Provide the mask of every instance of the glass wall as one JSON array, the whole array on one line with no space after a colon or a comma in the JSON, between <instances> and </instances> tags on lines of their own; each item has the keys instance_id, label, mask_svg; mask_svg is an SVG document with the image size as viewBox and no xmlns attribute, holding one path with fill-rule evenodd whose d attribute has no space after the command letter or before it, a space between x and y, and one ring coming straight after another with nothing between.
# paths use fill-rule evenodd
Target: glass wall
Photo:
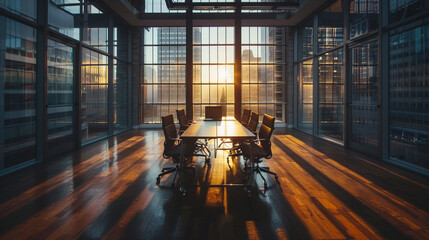
<instances>
[{"instance_id":1,"label":"glass wall","mask_svg":"<svg viewBox=\"0 0 429 240\"><path fill-rule=\"evenodd\" d=\"M338 0L323 11L318 15L319 19L318 34L318 51L321 52L331 49L342 43L343 43L344 33L344 14L342 10L342 0Z\"/></svg>"},{"instance_id":2,"label":"glass wall","mask_svg":"<svg viewBox=\"0 0 429 240\"><path fill-rule=\"evenodd\" d=\"M186 54L186 29L182 27L152 27L147 29L143 29L143 52L144 58L142 68L143 75L143 80L140 84L140 89L143 102L143 105L140 105L140 111L144 113L144 123L159 123L162 116L171 113L175 113L176 109L185 108L185 102Z\"/></svg>"},{"instance_id":3,"label":"glass wall","mask_svg":"<svg viewBox=\"0 0 429 240\"><path fill-rule=\"evenodd\" d=\"M319 87L319 133L343 141L343 100L344 88L343 65L343 49L339 49L332 52L329 52L319 57L318 75Z\"/></svg>"},{"instance_id":4,"label":"glass wall","mask_svg":"<svg viewBox=\"0 0 429 240\"><path fill-rule=\"evenodd\" d=\"M3 8L8 11L26 18L32 20L36 20L37 12L37 1L35 0L0 0L0 8Z\"/></svg>"},{"instance_id":5,"label":"glass wall","mask_svg":"<svg viewBox=\"0 0 429 240\"><path fill-rule=\"evenodd\" d=\"M362 45L351 49L351 77L352 85L350 111L351 109L351 141L367 148L367 149L371 148L375 149L378 145L378 126L379 102L378 98L379 82L378 46L378 42L373 42L371 43Z\"/></svg>"},{"instance_id":6,"label":"glass wall","mask_svg":"<svg viewBox=\"0 0 429 240\"><path fill-rule=\"evenodd\" d=\"M379 0L350 0L350 19L349 28L350 26L349 35L350 39L352 39L366 34L377 29L379 25Z\"/></svg>"},{"instance_id":7,"label":"glass wall","mask_svg":"<svg viewBox=\"0 0 429 240\"><path fill-rule=\"evenodd\" d=\"M313 59L309 59L309 60L301 62L299 65L298 88L298 120L297 127L303 130L308 131L312 133L313 127Z\"/></svg>"},{"instance_id":8,"label":"glass wall","mask_svg":"<svg viewBox=\"0 0 429 240\"><path fill-rule=\"evenodd\" d=\"M234 115L234 36L234 27L193 27L193 60L194 64L193 69L194 73L193 86L194 118L203 117L204 115L205 106L210 105L219 105L223 106L223 112L230 116Z\"/></svg>"},{"instance_id":9,"label":"glass wall","mask_svg":"<svg viewBox=\"0 0 429 240\"><path fill-rule=\"evenodd\" d=\"M242 103L244 108L260 113L260 119L266 113L272 116L275 116L277 121L283 121L283 111L285 102L284 98L285 78L285 28L281 27L242 27Z\"/></svg>"},{"instance_id":10,"label":"glass wall","mask_svg":"<svg viewBox=\"0 0 429 240\"><path fill-rule=\"evenodd\" d=\"M81 88L81 133L82 143L108 135L108 73L107 56L91 50L84 48L82 50L82 57Z\"/></svg>"},{"instance_id":11,"label":"glass wall","mask_svg":"<svg viewBox=\"0 0 429 240\"><path fill-rule=\"evenodd\" d=\"M36 147L36 63L37 65L36 56L36 29L5 17L0 16L0 58L0 159L0 168L10 168L29 161L35 159ZM18 10L21 9L15 5L6 5ZM11 2L7 1L5 3L12 4Z\"/></svg>"},{"instance_id":12,"label":"glass wall","mask_svg":"<svg viewBox=\"0 0 429 240\"><path fill-rule=\"evenodd\" d=\"M73 131L74 101L73 87L74 79L74 53L73 48L49 39L48 44L48 56L47 95L48 106L47 110L48 116L48 140L52 140L65 137L72 137Z\"/></svg>"},{"instance_id":13,"label":"glass wall","mask_svg":"<svg viewBox=\"0 0 429 240\"><path fill-rule=\"evenodd\" d=\"M424 168L429 170L429 71L429 23L416 27L414 23L391 31L389 41L390 48L389 57L390 60L389 65L390 70L389 74L390 100L390 130L389 134L390 140L389 156L394 159L402 160Z\"/></svg>"}]
</instances>

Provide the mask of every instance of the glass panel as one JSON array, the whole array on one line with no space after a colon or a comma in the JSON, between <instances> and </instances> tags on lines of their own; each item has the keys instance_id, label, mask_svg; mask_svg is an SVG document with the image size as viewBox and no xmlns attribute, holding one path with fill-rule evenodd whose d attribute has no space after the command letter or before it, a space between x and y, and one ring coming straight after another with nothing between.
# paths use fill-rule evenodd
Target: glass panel
<instances>
[{"instance_id":1,"label":"glass panel","mask_svg":"<svg viewBox=\"0 0 429 240\"><path fill-rule=\"evenodd\" d=\"M284 53L285 46L284 35L284 27L247 27L242 29L242 35L248 44L242 44L242 102L251 105L247 105L254 108L253 111L258 111L261 119L265 113L270 114L268 110L271 109L271 115L276 117L276 121L284 121L282 118L282 108L279 108L280 113L274 112L275 104L283 104L285 95L284 91L285 77L284 66L285 62Z\"/></svg>"},{"instance_id":2,"label":"glass panel","mask_svg":"<svg viewBox=\"0 0 429 240\"><path fill-rule=\"evenodd\" d=\"M334 47L343 42L343 37L344 27L343 29L344 21L344 14L342 8L341 0L338 0L329 7L319 14L318 40L318 51L321 52L328 50Z\"/></svg>"},{"instance_id":3,"label":"glass panel","mask_svg":"<svg viewBox=\"0 0 429 240\"><path fill-rule=\"evenodd\" d=\"M226 114L233 114L234 96L234 47L226 45L231 43L231 37L228 35L234 32L232 27L195 27L193 30L197 40L194 40L194 74L193 78L194 100L194 118L204 117L204 107L207 105L222 105Z\"/></svg>"},{"instance_id":4,"label":"glass panel","mask_svg":"<svg viewBox=\"0 0 429 240\"><path fill-rule=\"evenodd\" d=\"M371 31L378 29L379 9L379 0L350 0L350 39L366 34Z\"/></svg>"},{"instance_id":5,"label":"glass panel","mask_svg":"<svg viewBox=\"0 0 429 240\"><path fill-rule=\"evenodd\" d=\"M378 144L378 85L379 81L378 64L378 43L374 42L369 44L354 48L351 50L352 58L352 69L351 73L352 83L351 123L351 139L353 142L366 147L372 147L375 151Z\"/></svg>"},{"instance_id":6,"label":"glass panel","mask_svg":"<svg viewBox=\"0 0 429 240\"><path fill-rule=\"evenodd\" d=\"M81 94L81 111L82 123L81 127L82 135L82 143L85 143L91 140L98 139L107 135L108 127L108 75L107 56L95 52L87 49L83 48L82 53Z\"/></svg>"},{"instance_id":7,"label":"glass panel","mask_svg":"<svg viewBox=\"0 0 429 240\"><path fill-rule=\"evenodd\" d=\"M343 69L343 48L335 51L327 53L319 57L319 69L318 67L319 78L319 133L343 141L343 98L344 86L343 88L344 80L342 71Z\"/></svg>"},{"instance_id":8,"label":"glass panel","mask_svg":"<svg viewBox=\"0 0 429 240\"><path fill-rule=\"evenodd\" d=\"M1 16L0 17L0 38L5 38L0 40L5 45L0 45L0 65L1 69L0 74L0 112L0 147L5 155L0 157L4 159L4 168L8 168L35 159L36 138L36 38L36 29Z\"/></svg>"},{"instance_id":9,"label":"glass panel","mask_svg":"<svg viewBox=\"0 0 429 240\"><path fill-rule=\"evenodd\" d=\"M74 59L74 53L73 48L57 42L50 40L48 42L48 69L47 82L48 88L47 92L48 102L48 141L62 137L71 137L73 133L73 121L74 101L73 97L74 65L73 63Z\"/></svg>"},{"instance_id":10,"label":"glass panel","mask_svg":"<svg viewBox=\"0 0 429 240\"><path fill-rule=\"evenodd\" d=\"M140 123L159 123L161 119L161 114L165 114L173 113L176 119L175 109L182 107L185 103L185 89L184 85L186 77L186 29L182 27L154 27L143 29L143 33L144 61L142 66L143 72L143 82L140 82L140 92L142 95L140 107L151 108L150 112L140 108L140 112L144 112L143 121ZM201 56L199 49L194 49L194 56Z\"/></svg>"},{"instance_id":11,"label":"glass panel","mask_svg":"<svg viewBox=\"0 0 429 240\"><path fill-rule=\"evenodd\" d=\"M389 95L390 103L390 149L389 154L391 158L401 160L424 168L429 169L429 88L428 80L429 78L429 25L424 25L413 29L404 31L403 27L398 34L392 33L390 37L389 67L389 85L390 91Z\"/></svg>"},{"instance_id":12,"label":"glass panel","mask_svg":"<svg viewBox=\"0 0 429 240\"><path fill-rule=\"evenodd\" d=\"M313 61L314 60L310 59L299 64L298 93L298 128L305 130L312 131L313 127Z\"/></svg>"},{"instance_id":13,"label":"glass panel","mask_svg":"<svg viewBox=\"0 0 429 240\"><path fill-rule=\"evenodd\" d=\"M389 0L389 22L392 23L402 20L415 15L428 9L429 5L427 0Z\"/></svg>"},{"instance_id":14,"label":"glass panel","mask_svg":"<svg viewBox=\"0 0 429 240\"><path fill-rule=\"evenodd\" d=\"M15 14L17 14L27 18L31 20L35 20L37 15L37 1L35 0L0 0L0 8L3 8Z\"/></svg>"}]
</instances>

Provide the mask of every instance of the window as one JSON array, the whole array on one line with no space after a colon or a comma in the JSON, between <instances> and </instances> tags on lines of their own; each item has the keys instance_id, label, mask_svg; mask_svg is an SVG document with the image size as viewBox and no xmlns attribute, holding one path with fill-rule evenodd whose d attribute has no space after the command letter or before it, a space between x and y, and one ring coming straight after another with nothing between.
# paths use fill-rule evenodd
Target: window
<instances>
[{"instance_id":1,"label":"window","mask_svg":"<svg viewBox=\"0 0 429 240\"><path fill-rule=\"evenodd\" d=\"M205 105L222 105L228 116L234 116L234 27L193 27L193 60L194 64L193 69L194 73L193 86L194 117L204 117Z\"/></svg>"},{"instance_id":2,"label":"window","mask_svg":"<svg viewBox=\"0 0 429 240\"><path fill-rule=\"evenodd\" d=\"M281 27L242 27L242 101L243 107L259 113L261 120L264 113L275 116L277 121L283 121L283 112L285 101L284 93L285 83L285 28Z\"/></svg>"},{"instance_id":3,"label":"window","mask_svg":"<svg viewBox=\"0 0 429 240\"><path fill-rule=\"evenodd\" d=\"M329 52L319 57L319 66L318 70L319 76L319 133L326 136L343 141L343 98L344 86L343 69L343 49L339 49L332 52Z\"/></svg>"},{"instance_id":4,"label":"window","mask_svg":"<svg viewBox=\"0 0 429 240\"><path fill-rule=\"evenodd\" d=\"M341 0L338 0L319 14L318 40L318 51L323 52L333 48L343 42L344 30L343 25L344 27L344 13L343 15Z\"/></svg>"},{"instance_id":5,"label":"window","mask_svg":"<svg viewBox=\"0 0 429 240\"><path fill-rule=\"evenodd\" d=\"M428 94L429 90L429 75L428 71L429 67L429 25L406 30L402 29L392 30L390 37L390 44L389 61L390 71L389 76L390 98L390 149L389 154L391 158L401 160L429 169L429 98Z\"/></svg>"},{"instance_id":6,"label":"window","mask_svg":"<svg viewBox=\"0 0 429 240\"><path fill-rule=\"evenodd\" d=\"M106 136L108 133L108 75L107 56L85 48L83 48L82 51L81 97L81 111L82 123L81 127L82 131L82 143L83 143Z\"/></svg>"},{"instance_id":7,"label":"window","mask_svg":"<svg viewBox=\"0 0 429 240\"><path fill-rule=\"evenodd\" d=\"M36 143L36 62L36 29L4 17L0 16L0 25L5 27L0 29L0 39L5 44L0 46L0 79L0 110L0 143L3 150L0 154L0 162L3 158L4 168L12 167L29 161L35 159Z\"/></svg>"},{"instance_id":8,"label":"window","mask_svg":"<svg viewBox=\"0 0 429 240\"><path fill-rule=\"evenodd\" d=\"M140 84L140 93L143 99L143 105L140 105L140 110L143 115L143 119L142 123L159 123L161 120L161 116L171 113L175 113L175 109L185 108L185 101L186 55L186 30L182 27L152 27L147 29L143 29L143 53L144 57L142 69L144 75L143 80Z\"/></svg>"},{"instance_id":9,"label":"window","mask_svg":"<svg viewBox=\"0 0 429 240\"><path fill-rule=\"evenodd\" d=\"M313 59L309 59L309 60L299 63L298 90L298 128L303 130L312 131L313 127Z\"/></svg>"}]
</instances>

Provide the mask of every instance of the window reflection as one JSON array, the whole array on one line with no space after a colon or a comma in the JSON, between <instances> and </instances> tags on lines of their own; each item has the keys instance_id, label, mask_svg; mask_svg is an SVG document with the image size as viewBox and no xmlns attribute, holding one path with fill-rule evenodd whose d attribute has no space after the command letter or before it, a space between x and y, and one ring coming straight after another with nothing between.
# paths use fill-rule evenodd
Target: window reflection
<instances>
[{"instance_id":1,"label":"window reflection","mask_svg":"<svg viewBox=\"0 0 429 240\"><path fill-rule=\"evenodd\" d=\"M309 131L312 131L313 127L313 60L311 59L300 63L299 68L299 74L298 85L299 89L298 96L298 128Z\"/></svg>"},{"instance_id":2,"label":"window reflection","mask_svg":"<svg viewBox=\"0 0 429 240\"><path fill-rule=\"evenodd\" d=\"M0 62L4 62L4 71L2 65L0 68L0 86L0 106L5 106L0 109L0 132L0 142L4 155L4 167L7 168L35 159L36 115L36 29L1 16L0 17L0 24L6 28L0 28L0 38L4 37L4 39L0 39L5 45L0 45Z\"/></svg>"},{"instance_id":3,"label":"window reflection","mask_svg":"<svg viewBox=\"0 0 429 240\"><path fill-rule=\"evenodd\" d=\"M90 140L96 139L107 135L108 127L108 75L107 56L90 50L83 47L82 52L82 62L81 85L81 111L82 123L81 127L82 135L82 143L86 142Z\"/></svg>"},{"instance_id":4,"label":"window reflection","mask_svg":"<svg viewBox=\"0 0 429 240\"><path fill-rule=\"evenodd\" d=\"M57 42L50 40L48 42L48 74L47 78L48 90L48 140L50 140L66 136L71 136L73 132L73 108L74 104L73 95L73 56L73 48Z\"/></svg>"},{"instance_id":5,"label":"window reflection","mask_svg":"<svg viewBox=\"0 0 429 240\"><path fill-rule=\"evenodd\" d=\"M343 140L343 104L344 80L342 70L343 72L343 49L338 49L338 50L324 54L319 59L319 67L318 71L319 77L319 133L339 140Z\"/></svg>"},{"instance_id":6,"label":"window reflection","mask_svg":"<svg viewBox=\"0 0 429 240\"><path fill-rule=\"evenodd\" d=\"M428 82L429 76L429 24L405 31L391 32L389 57L390 61L389 66L390 72L389 76L390 98L390 157L401 160L429 169L429 100L429 86Z\"/></svg>"}]
</instances>

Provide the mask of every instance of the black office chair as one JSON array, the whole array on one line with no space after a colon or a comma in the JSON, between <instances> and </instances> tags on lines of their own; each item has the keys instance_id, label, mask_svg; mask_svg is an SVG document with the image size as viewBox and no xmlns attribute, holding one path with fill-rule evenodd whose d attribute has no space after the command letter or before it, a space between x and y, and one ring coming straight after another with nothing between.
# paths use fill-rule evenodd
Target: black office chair
<instances>
[{"instance_id":1,"label":"black office chair","mask_svg":"<svg viewBox=\"0 0 429 240\"><path fill-rule=\"evenodd\" d=\"M252 111L251 114L251 116L248 124L247 127L252 133L256 134L256 130L259 123L259 114L255 112Z\"/></svg>"},{"instance_id":2,"label":"black office chair","mask_svg":"<svg viewBox=\"0 0 429 240\"><path fill-rule=\"evenodd\" d=\"M243 111L243 115L242 116L241 121L240 121L243 126L247 127L247 126L249 123L250 118L251 114L252 111L248 109L244 109Z\"/></svg>"},{"instance_id":3,"label":"black office chair","mask_svg":"<svg viewBox=\"0 0 429 240\"><path fill-rule=\"evenodd\" d=\"M249 179L250 175L256 173L260 175L264 182L264 191L268 190L267 189L267 183L265 178L263 177L262 172L264 172L275 176L275 178L279 185L280 185L277 174L271 171L270 171L268 167L260 167L259 165L262 161L263 158L268 159L272 158L271 143L270 139L274 129L274 124L275 118L268 115L264 114L263 122L259 130L259 138L255 141L250 141L242 142L240 146L243 154L243 158L249 160L253 164L253 168L248 167L244 178ZM251 149L253 154L251 159ZM267 126L273 126L271 128Z\"/></svg>"},{"instance_id":4,"label":"black office chair","mask_svg":"<svg viewBox=\"0 0 429 240\"><path fill-rule=\"evenodd\" d=\"M192 167L186 167L192 159L193 154L195 150L195 142L190 143L184 145L182 141L178 136L176 127L174 123L174 119L172 114L161 116L162 122L162 126L165 138L164 144L164 148L163 157L167 159L171 158L175 166L171 167L162 168L161 172L158 176L156 180L156 184L159 185L161 176L175 172L172 185L170 186L174 187L177 173L179 173L179 178L181 173L181 172L188 173L183 170L189 169L196 170ZM184 153L185 160L183 164L185 166L180 166L181 153L183 145L185 146Z\"/></svg>"},{"instance_id":5,"label":"black office chair","mask_svg":"<svg viewBox=\"0 0 429 240\"><path fill-rule=\"evenodd\" d=\"M222 118L226 113L224 114L222 106L206 106L205 109L205 120L221 120Z\"/></svg>"},{"instance_id":6,"label":"black office chair","mask_svg":"<svg viewBox=\"0 0 429 240\"><path fill-rule=\"evenodd\" d=\"M187 115L186 117L185 110L183 109L180 109L176 110L178 121L179 119L179 127L180 125L179 131L179 135L180 135L189 127L192 122L188 120Z\"/></svg>"},{"instance_id":7,"label":"black office chair","mask_svg":"<svg viewBox=\"0 0 429 240\"><path fill-rule=\"evenodd\" d=\"M232 148L230 151L229 156L228 154L227 159L228 161L229 157L238 156L242 155L239 144L240 144L240 141L234 140L232 140L233 147ZM243 126L247 127L249 123L250 118L252 111L248 109L244 109L243 112L242 118L241 118L240 122Z\"/></svg>"}]
</instances>

